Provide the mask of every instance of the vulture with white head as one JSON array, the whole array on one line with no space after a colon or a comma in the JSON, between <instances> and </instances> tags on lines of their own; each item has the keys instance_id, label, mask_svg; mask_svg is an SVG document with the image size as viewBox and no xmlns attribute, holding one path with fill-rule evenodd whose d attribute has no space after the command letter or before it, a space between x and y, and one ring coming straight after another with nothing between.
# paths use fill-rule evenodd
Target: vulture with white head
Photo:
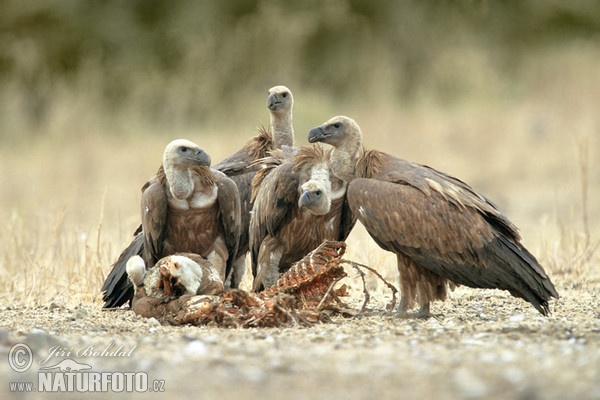
<instances>
[{"instance_id":1,"label":"vulture with white head","mask_svg":"<svg viewBox=\"0 0 600 400\"><path fill-rule=\"evenodd\" d=\"M416 305L421 306L417 316L430 316L430 301L446 299L448 285L457 284L478 288L493 288L502 289L529 302L543 315L549 315L549 299L559 297L553 284L538 261L523 245L516 227L503 215L493 203L462 181L432 168L404 160L383 152L373 150L365 151L362 146L362 133L357 123L351 118L338 116L309 131L309 143L321 142L333 145L332 168L334 174L348 183L347 197L352 211L380 247L396 254L402 294L399 313L406 317L409 309Z\"/></svg>"},{"instance_id":2,"label":"vulture with white head","mask_svg":"<svg viewBox=\"0 0 600 400\"><path fill-rule=\"evenodd\" d=\"M268 151L294 145L293 119L292 112L294 101L292 93L288 87L278 85L269 89L266 104L270 114L270 130L259 128L259 133L248 141L240 150L216 164L213 168L224 173L233 180L238 189L241 202L240 209L241 218L240 233L240 238L229 283L231 287L238 287L245 273L245 256L248 250L250 214L252 207L251 197L252 189L252 181L260 166L252 164L257 160L268 156ZM114 264L101 289L103 293L104 308L120 307L133 297L133 289L125 273L125 265L130 257L144 255L144 238L142 232L142 225L134 233L134 238L127 248L122 252Z\"/></svg>"},{"instance_id":3,"label":"vulture with white head","mask_svg":"<svg viewBox=\"0 0 600 400\"><path fill-rule=\"evenodd\" d=\"M238 187L241 203L241 233L239 246L233 271L231 286L236 288L245 274L245 256L249 249L249 237L248 232L250 221L250 212L252 208L252 181L256 173L261 168L254 162L268 156L269 151L286 147L292 147L294 143L293 117L292 113L294 101L292 93L286 86L278 85L269 89L266 104L270 114L270 130L260 128L258 134L252 138L239 150L230 156L216 164L214 168L224 173L232 179Z\"/></svg>"},{"instance_id":4,"label":"vulture with white head","mask_svg":"<svg viewBox=\"0 0 600 400\"><path fill-rule=\"evenodd\" d=\"M257 292L270 287L276 283L281 273L287 271L291 265L319 246L325 240L344 241L354 225L355 221L346 201L346 183L330 174L329 152L325 152L320 146L308 146L297 149L286 148L281 151L273 151L271 157L258 161L264 168L257 174L253 182L253 198L254 202L250 224L250 246L254 279L253 290Z\"/></svg>"},{"instance_id":5,"label":"vulture with white head","mask_svg":"<svg viewBox=\"0 0 600 400\"><path fill-rule=\"evenodd\" d=\"M198 295L219 295L223 293L224 287L222 279L209 261L199 255L191 253L176 253L176 254L161 258L153 267L147 267L140 256L133 256L126 262L126 271L129 278L135 288L145 287L147 295L158 298L177 297L185 294Z\"/></svg>"},{"instance_id":6,"label":"vulture with white head","mask_svg":"<svg viewBox=\"0 0 600 400\"><path fill-rule=\"evenodd\" d=\"M126 264L132 256L141 256L146 266L153 266L161 258L178 253L195 253L207 259L223 281L229 276L237 252L240 233L240 202L238 190L234 182L221 172L210 168L210 157L194 143L184 139L177 139L167 144L163 156L163 162L156 175L142 187L141 214L142 220L141 229L132 242L124 251L114 265L102 288L104 292L105 308L118 307L133 298L133 287L127 278Z\"/></svg>"}]
</instances>

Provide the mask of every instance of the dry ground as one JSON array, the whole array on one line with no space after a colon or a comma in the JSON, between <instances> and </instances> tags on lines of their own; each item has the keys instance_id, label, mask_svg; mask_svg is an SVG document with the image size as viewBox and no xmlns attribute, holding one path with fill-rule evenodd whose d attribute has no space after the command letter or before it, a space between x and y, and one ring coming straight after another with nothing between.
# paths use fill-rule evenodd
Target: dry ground
<instances>
[{"instance_id":1,"label":"dry ground","mask_svg":"<svg viewBox=\"0 0 600 400\"><path fill-rule=\"evenodd\" d=\"M5 307L0 316L0 351L5 361L10 347L16 343L27 343L34 351L34 364L27 373L17 374L4 362L0 364L3 398L22 398L22 394L8 392L8 382L33 381L36 388L39 368L55 364L63 358L55 355L43 364L38 364L49 356L49 349L58 346L75 360L92 366L94 371L144 371L150 380L164 380L164 393L159 397L234 398L453 398L586 399L600 398L600 294L597 280L594 285L581 289L560 287L562 298L553 304L553 315L547 318L541 316L530 306L499 291L481 291L459 288L446 303L434 306L437 318L426 320L405 320L390 316L374 316L350 319L338 316L331 322L306 328L296 327L273 329L223 329L211 327L181 327L161 326L154 321L141 319L129 311L100 311L98 304L86 304L76 307ZM77 352L85 352L91 345L98 353L110 346L109 351L121 350L131 355L124 357L76 356ZM65 398L63 393L33 393L25 397L46 398ZM380 294L370 306L381 310L387 298Z\"/></svg>"}]
</instances>

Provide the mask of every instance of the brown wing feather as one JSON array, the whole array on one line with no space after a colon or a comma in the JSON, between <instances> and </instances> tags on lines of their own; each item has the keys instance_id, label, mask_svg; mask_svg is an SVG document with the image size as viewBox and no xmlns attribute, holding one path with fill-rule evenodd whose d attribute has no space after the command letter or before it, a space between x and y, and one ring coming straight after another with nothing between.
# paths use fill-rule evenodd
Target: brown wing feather
<instances>
[{"instance_id":1,"label":"brown wing feather","mask_svg":"<svg viewBox=\"0 0 600 400\"><path fill-rule=\"evenodd\" d=\"M451 186L457 193L444 193L446 182L438 182L441 189L428 187L430 183L423 180L431 175L429 171L412 166L405 175L400 167L407 164L395 161L396 171L387 173L386 178L393 177L393 183L372 179L355 179L348 187L348 199L352 210L378 244L384 249L407 256L417 265L454 282L473 287L506 289L512 293L529 301L545 315L548 310L547 299L559 296L549 279L532 255L516 241L512 229L507 236L504 231L513 224L505 224L506 217L479 196L473 198L472 189L467 190L459 186ZM487 218L486 213L493 213L494 220ZM495 225L498 220L503 223Z\"/></svg>"},{"instance_id":2,"label":"brown wing feather","mask_svg":"<svg viewBox=\"0 0 600 400\"><path fill-rule=\"evenodd\" d=\"M272 135L270 131L263 127L258 129L258 134L247 141L242 148L213 166L213 168L218 170L224 173L230 177L240 174L246 173L249 165L254 161L260 158L266 157L268 155L268 151L272 149L273 143Z\"/></svg>"},{"instance_id":3,"label":"brown wing feather","mask_svg":"<svg viewBox=\"0 0 600 400\"><path fill-rule=\"evenodd\" d=\"M156 175L149 179L142 187L142 198L148 188L152 187L151 191L146 195L150 202L145 205L155 204L159 207L151 206L156 212L150 213L150 218L146 222L149 227L154 225L154 235L147 237L143 231L143 227L142 223L134 233L134 237L130 244L125 248L111 267L111 269L101 289L103 293L104 308L110 308L119 307L129 301L133 298L134 290L126 272L126 263L130 257L137 255L141 256L147 266L153 265L158 259L158 255L162 250L160 245L163 228L157 223L160 219L160 214L166 211L157 199L161 197L154 185L161 184L165 179L164 168L160 166ZM142 202L142 215L145 215L145 206ZM149 240L150 246L145 246L146 240Z\"/></svg>"},{"instance_id":4,"label":"brown wing feather","mask_svg":"<svg viewBox=\"0 0 600 400\"><path fill-rule=\"evenodd\" d=\"M341 220L339 234L337 240L340 241L345 241L349 235L355 225L357 218L355 214L351 211L350 205L348 201L347 196L344 197L341 214Z\"/></svg>"},{"instance_id":5,"label":"brown wing feather","mask_svg":"<svg viewBox=\"0 0 600 400\"><path fill-rule=\"evenodd\" d=\"M461 209L468 208L476 210L491 224L505 235L515 241L520 241L520 236L517 227L501 213L493 202L477 192L467 184L459 179L427 166L407 161L376 150L370 150L363 153L357 164L357 176L365 178L372 178L384 181L410 185L427 195L437 192L446 201Z\"/></svg>"},{"instance_id":6,"label":"brown wing feather","mask_svg":"<svg viewBox=\"0 0 600 400\"><path fill-rule=\"evenodd\" d=\"M213 168L226 174L229 178L233 180L238 189L240 198L240 211L241 217L240 221L241 231L236 259L245 255L249 248L249 240L248 229L250 222L250 213L252 209L252 182L256 174L260 167L253 165L253 162L268 155L268 151L272 149L272 145L273 141L271 132L262 126L258 131L257 135L248 140L242 148L213 166Z\"/></svg>"},{"instance_id":7,"label":"brown wing feather","mask_svg":"<svg viewBox=\"0 0 600 400\"><path fill-rule=\"evenodd\" d=\"M229 256L227 261L226 272L226 279L229 275L233 263L237 257L241 231L241 216L240 212L241 206L239 192L235 182L219 171L213 171L218 185L218 195L217 200L219 204L219 217L222 225Z\"/></svg>"},{"instance_id":8,"label":"brown wing feather","mask_svg":"<svg viewBox=\"0 0 600 400\"><path fill-rule=\"evenodd\" d=\"M294 172L291 163L286 163L274 169L264 180L254 202L253 213L250 223L250 247L252 258L252 267L254 275L256 276L257 263L260 246L263 240L267 235L275 236L283 224L291 218L292 214L291 210L297 206L299 178L298 173Z\"/></svg>"},{"instance_id":9,"label":"brown wing feather","mask_svg":"<svg viewBox=\"0 0 600 400\"><path fill-rule=\"evenodd\" d=\"M147 266L152 266L162 257L163 247L163 239L168 203L164 185L166 180L162 166L158 174L150 180L142 189L143 190L141 202L142 230L144 237L144 260Z\"/></svg>"}]
</instances>

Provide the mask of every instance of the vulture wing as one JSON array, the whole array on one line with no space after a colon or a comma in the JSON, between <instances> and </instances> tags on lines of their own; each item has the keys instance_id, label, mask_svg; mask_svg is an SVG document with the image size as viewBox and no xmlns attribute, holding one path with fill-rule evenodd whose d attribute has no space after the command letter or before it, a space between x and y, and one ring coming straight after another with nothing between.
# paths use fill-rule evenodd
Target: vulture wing
<instances>
[{"instance_id":1,"label":"vulture wing","mask_svg":"<svg viewBox=\"0 0 600 400\"><path fill-rule=\"evenodd\" d=\"M464 183L432 169L397 159L390 159L381 176L374 179L359 178L352 181L348 189L348 200L353 211L374 239L382 248L408 257L417 265L456 283L479 288L495 288L504 289L530 302L543 314L548 314L548 301L550 297L558 298L558 294L545 272L533 256L519 243L517 230L492 204Z\"/></svg>"},{"instance_id":2,"label":"vulture wing","mask_svg":"<svg viewBox=\"0 0 600 400\"><path fill-rule=\"evenodd\" d=\"M241 230L240 199L238 189L234 181L230 179L225 175L217 171L213 171L217 179L218 190L219 216L223 229L226 244L228 251L228 257L225 277L228 277L237 256Z\"/></svg>"},{"instance_id":3,"label":"vulture wing","mask_svg":"<svg viewBox=\"0 0 600 400\"><path fill-rule=\"evenodd\" d=\"M252 209L252 203L251 199L252 191L252 181L259 167L250 165L258 159L266 156L268 151L272 148L272 138L271 133L264 128L260 128L258 135L252 138L239 150L213 166L213 168L222 172L235 182L239 192L241 211L241 230L238 251L237 258L245 254L248 250L249 237L248 233L248 229L250 222L250 213Z\"/></svg>"},{"instance_id":4,"label":"vulture wing","mask_svg":"<svg viewBox=\"0 0 600 400\"><path fill-rule=\"evenodd\" d=\"M356 222L356 215L352 212L347 196L345 196L342 211L341 218L341 222L339 235L337 241L345 241L349 235L354 226Z\"/></svg>"},{"instance_id":5,"label":"vulture wing","mask_svg":"<svg viewBox=\"0 0 600 400\"><path fill-rule=\"evenodd\" d=\"M126 272L126 264L130 257L137 255L141 256L147 266L152 266L160 258L161 248L162 223L166 214L167 201L163 186L161 194L161 187L164 181L164 171L161 165L156 175L146 182L142 188L142 204L143 215L148 216L137 229L134 234L134 239L122 253L114 264L101 289L103 293L104 308L113 308L122 306L133 297L134 290ZM143 232L144 225L149 229L153 226L153 236L147 235L145 229Z\"/></svg>"},{"instance_id":6,"label":"vulture wing","mask_svg":"<svg viewBox=\"0 0 600 400\"><path fill-rule=\"evenodd\" d=\"M103 299L104 303L103 308L114 308L119 307L132 299L134 294L134 288L126 272L126 264L129 258L137 255L141 257L143 253L144 236L141 232L137 232L130 244L120 255L114 264L101 289L103 293Z\"/></svg>"},{"instance_id":7,"label":"vulture wing","mask_svg":"<svg viewBox=\"0 0 600 400\"><path fill-rule=\"evenodd\" d=\"M168 202L165 190L165 179L164 172L152 178L142 189L143 190L141 202L142 220L142 230L144 237L143 252L144 250L144 260L147 266L152 266L162 257L164 230L168 207Z\"/></svg>"},{"instance_id":8,"label":"vulture wing","mask_svg":"<svg viewBox=\"0 0 600 400\"><path fill-rule=\"evenodd\" d=\"M299 178L299 174L293 170L293 165L290 163L285 163L271 171L262 181L260 190L254 200L253 215L250 224L250 246L252 261L252 268L254 276L256 276L258 256L261 244L263 240L267 235L276 236L282 226L289 221L292 216L291 210L297 208Z\"/></svg>"}]
</instances>

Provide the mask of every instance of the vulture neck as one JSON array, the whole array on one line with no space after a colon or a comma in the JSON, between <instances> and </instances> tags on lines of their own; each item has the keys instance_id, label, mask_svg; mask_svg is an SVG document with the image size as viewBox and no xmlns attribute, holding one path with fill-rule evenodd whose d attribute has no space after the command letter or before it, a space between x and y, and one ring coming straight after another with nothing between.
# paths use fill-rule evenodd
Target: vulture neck
<instances>
[{"instance_id":1,"label":"vulture neck","mask_svg":"<svg viewBox=\"0 0 600 400\"><path fill-rule=\"evenodd\" d=\"M187 168L169 167L171 168L165 168L165 175L172 195L176 198L182 200L188 199L193 193L195 188L193 180L189 169Z\"/></svg>"},{"instance_id":2,"label":"vulture neck","mask_svg":"<svg viewBox=\"0 0 600 400\"><path fill-rule=\"evenodd\" d=\"M331 157L331 169L336 176L346 182L351 182L356 177L355 168L357 162L360 155L361 141L359 140L352 143L347 143L343 146L334 148Z\"/></svg>"},{"instance_id":3,"label":"vulture neck","mask_svg":"<svg viewBox=\"0 0 600 400\"><path fill-rule=\"evenodd\" d=\"M290 111L282 113L271 112L270 116L271 128L273 136L273 149L280 149L283 145L292 147L294 144L294 134L292 120L292 112Z\"/></svg>"}]
</instances>

